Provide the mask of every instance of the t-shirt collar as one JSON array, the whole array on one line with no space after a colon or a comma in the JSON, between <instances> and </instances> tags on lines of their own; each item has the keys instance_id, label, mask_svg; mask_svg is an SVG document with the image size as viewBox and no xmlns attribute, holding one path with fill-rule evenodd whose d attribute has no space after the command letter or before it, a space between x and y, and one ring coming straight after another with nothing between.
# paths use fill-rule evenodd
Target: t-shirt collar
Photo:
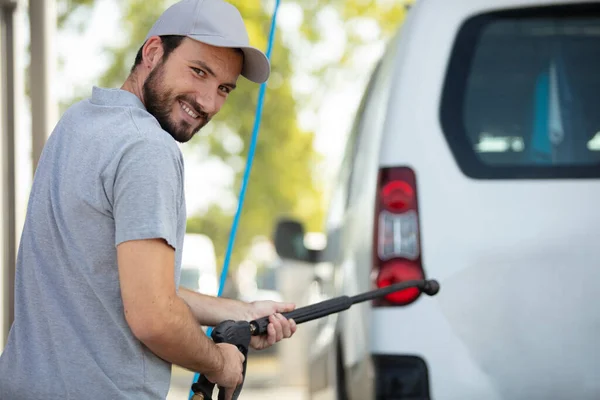
<instances>
[{"instance_id":1,"label":"t-shirt collar","mask_svg":"<svg viewBox=\"0 0 600 400\"><path fill-rule=\"evenodd\" d=\"M117 88L101 88L93 85L91 100L92 103L100 105L119 106L130 106L146 110L145 106L139 98L134 94L125 90Z\"/></svg>"}]
</instances>

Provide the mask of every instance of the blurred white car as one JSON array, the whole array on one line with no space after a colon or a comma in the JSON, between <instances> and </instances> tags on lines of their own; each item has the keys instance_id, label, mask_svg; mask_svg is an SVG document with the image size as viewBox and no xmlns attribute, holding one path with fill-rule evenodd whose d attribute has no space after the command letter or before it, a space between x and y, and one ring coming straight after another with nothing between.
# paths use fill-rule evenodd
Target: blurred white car
<instances>
[{"instance_id":1,"label":"blurred white car","mask_svg":"<svg viewBox=\"0 0 600 400\"><path fill-rule=\"evenodd\" d=\"M292 221L281 221L274 240L280 257L315 263L315 281L307 295L316 300L355 294L401 281L425 277L438 279L442 288L436 297L427 297L409 289L314 322L314 337L309 346L309 390L312 399L361 400L527 400L600 399L600 314L596 289L600 281L600 72L600 2L586 1L516 0L416 0L399 32L392 40L374 71L356 116L328 212L326 250L313 252L304 246L302 224Z\"/></svg>"},{"instance_id":2,"label":"blurred white car","mask_svg":"<svg viewBox=\"0 0 600 400\"><path fill-rule=\"evenodd\" d=\"M182 264L180 285L188 289L196 291L205 294L216 296L218 293L218 283L216 257L214 246L212 241L208 236L200 234L193 234L187 233L184 238L184 242L182 254Z\"/></svg>"},{"instance_id":3,"label":"blurred white car","mask_svg":"<svg viewBox=\"0 0 600 400\"><path fill-rule=\"evenodd\" d=\"M239 290L238 299L242 301L248 302L269 300L279 302L283 301L281 294L277 289L277 266L269 266L265 268L259 273L256 263L249 260L241 262L236 273L236 280Z\"/></svg>"}]
</instances>

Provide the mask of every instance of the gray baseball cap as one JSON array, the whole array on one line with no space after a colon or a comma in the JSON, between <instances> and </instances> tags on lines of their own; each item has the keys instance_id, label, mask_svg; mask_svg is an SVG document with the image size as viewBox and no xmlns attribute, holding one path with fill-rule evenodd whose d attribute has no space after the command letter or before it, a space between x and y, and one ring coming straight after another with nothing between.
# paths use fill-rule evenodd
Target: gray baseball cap
<instances>
[{"instance_id":1,"label":"gray baseball cap","mask_svg":"<svg viewBox=\"0 0 600 400\"><path fill-rule=\"evenodd\" d=\"M222 0L181 0L169 7L158 19L148 33L145 40L148 40L151 36L172 35L186 36L199 42L218 47L238 48L244 52L244 60L241 75L256 83L264 83L270 75L270 62L264 53L256 48L249 45L249 37L241 15L235 6Z\"/></svg>"}]
</instances>

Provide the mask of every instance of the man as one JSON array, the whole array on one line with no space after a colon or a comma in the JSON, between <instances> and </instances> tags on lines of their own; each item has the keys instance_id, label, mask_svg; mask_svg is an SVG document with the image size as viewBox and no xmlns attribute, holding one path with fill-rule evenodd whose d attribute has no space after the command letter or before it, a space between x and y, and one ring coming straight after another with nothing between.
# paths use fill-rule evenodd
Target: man
<instances>
[{"instance_id":1,"label":"man","mask_svg":"<svg viewBox=\"0 0 600 400\"><path fill-rule=\"evenodd\" d=\"M229 299L208 297L178 287L182 247L186 221L183 160L177 142L186 142L218 112L235 87L239 74L256 83L265 82L271 70L264 54L250 47L244 23L237 9L221 0L183 0L167 9L150 30L129 77L120 89L93 88L92 97L73 106L65 113L48 140L35 175L18 256L15 289L15 320L0 362L0 399L165 399L169 388L172 363L203 374L211 381L228 389L228 398L242 379L243 356L234 345L214 344L203 332L200 325L213 326L226 319L248 320L271 315L267 336L253 339L252 346L260 350L294 334L296 325L279 314L294 309L292 304L257 302L248 304Z\"/></svg>"}]
</instances>

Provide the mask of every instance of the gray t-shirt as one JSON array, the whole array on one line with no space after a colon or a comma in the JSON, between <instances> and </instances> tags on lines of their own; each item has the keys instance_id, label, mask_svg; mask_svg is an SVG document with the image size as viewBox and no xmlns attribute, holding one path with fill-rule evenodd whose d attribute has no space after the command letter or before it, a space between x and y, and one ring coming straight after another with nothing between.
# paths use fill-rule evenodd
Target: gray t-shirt
<instances>
[{"instance_id":1,"label":"gray t-shirt","mask_svg":"<svg viewBox=\"0 0 600 400\"><path fill-rule=\"evenodd\" d=\"M15 288L15 320L10 332L7 345L0 358L0 399L12 400L29 399L124 399L165 399L169 389L171 365L158 357L134 337L124 317L115 246L130 239L163 238L176 249L175 282L179 287L181 254L186 222L183 157L177 143L146 110L139 98L126 90L94 88L91 98L77 103L66 112L47 141L34 178L17 260Z\"/></svg>"}]
</instances>

